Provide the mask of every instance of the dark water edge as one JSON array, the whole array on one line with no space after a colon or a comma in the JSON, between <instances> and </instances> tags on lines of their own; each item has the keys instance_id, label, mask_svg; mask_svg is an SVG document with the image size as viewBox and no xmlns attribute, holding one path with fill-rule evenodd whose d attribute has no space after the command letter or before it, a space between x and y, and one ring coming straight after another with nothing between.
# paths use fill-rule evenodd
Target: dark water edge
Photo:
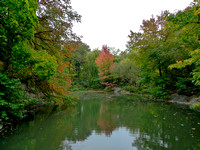
<instances>
[{"instance_id":1,"label":"dark water edge","mask_svg":"<svg viewBox=\"0 0 200 150\"><path fill-rule=\"evenodd\" d=\"M89 93L85 92L79 92L72 95L78 95L81 100L79 104L64 110L60 109L45 112L45 110L38 113L32 121L27 121L17 126L17 130L8 133L0 138L0 149L7 150L53 150L79 150L83 149L88 150L97 150L111 149L118 150L141 149L162 149L184 149L200 149L200 118L199 114L187 109L178 108L170 104L153 102L145 98L141 98L138 96L114 96L110 93L94 92Z\"/></svg>"}]
</instances>

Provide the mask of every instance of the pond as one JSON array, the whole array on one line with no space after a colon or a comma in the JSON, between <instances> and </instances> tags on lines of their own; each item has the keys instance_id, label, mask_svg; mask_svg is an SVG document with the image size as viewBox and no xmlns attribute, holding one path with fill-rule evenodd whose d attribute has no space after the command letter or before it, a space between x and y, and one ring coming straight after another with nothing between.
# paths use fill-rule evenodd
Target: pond
<instances>
[{"instance_id":1,"label":"pond","mask_svg":"<svg viewBox=\"0 0 200 150\"><path fill-rule=\"evenodd\" d=\"M77 105L64 110L56 110L49 113L38 113L32 121L28 121L23 123L16 128L18 129L5 135L6 136L0 138L0 149L3 150L163 150L167 149L174 150L200 150L200 114L187 109L183 109L173 105L169 104L155 102L132 96L120 96L116 97L108 93L93 92L91 93L83 92L78 94L80 97L80 101Z\"/></svg>"}]
</instances>

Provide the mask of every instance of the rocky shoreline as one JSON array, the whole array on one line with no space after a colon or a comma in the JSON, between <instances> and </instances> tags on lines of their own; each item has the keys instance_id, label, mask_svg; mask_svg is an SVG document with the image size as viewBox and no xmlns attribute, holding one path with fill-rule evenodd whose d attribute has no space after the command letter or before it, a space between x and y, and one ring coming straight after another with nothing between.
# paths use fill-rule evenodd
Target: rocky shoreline
<instances>
[{"instance_id":1,"label":"rocky shoreline","mask_svg":"<svg viewBox=\"0 0 200 150\"><path fill-rule=\"evenodd\" d=\"M180 95L177 93L175 93L171 95L169 99L164 102L180 105L178 106L181 106L186 107L191 109L193 106L200 103L200 96L195 96L197 95L191 96ZM114 89L114 95L118 96L121 95L127 95L134 94L128 91L123 90L122 88L116 87ZM151 99L151 96L149 95L143 95L146 97ZM163 102L163 100L159 99L160 100L156 99L155 100L155 101L159 101ZM200 112L200 109L196 109L194 110Z\"/></svg>"},{"instance_id":2,"label":"rocky shoreline","mask_svg":"<svg viewBox=\"0 0 200 150\"><path fill-rule=\"evenodd\" d=\"M198 96L190 96L180 95L176 93L174 95L173 93L168 101L170 103L172 103L185 106L189 108L193 107L195 105L200 103L200 97ZM196 109L196 111L200 112L200 109Z\"/></svg>"}]
</instances>

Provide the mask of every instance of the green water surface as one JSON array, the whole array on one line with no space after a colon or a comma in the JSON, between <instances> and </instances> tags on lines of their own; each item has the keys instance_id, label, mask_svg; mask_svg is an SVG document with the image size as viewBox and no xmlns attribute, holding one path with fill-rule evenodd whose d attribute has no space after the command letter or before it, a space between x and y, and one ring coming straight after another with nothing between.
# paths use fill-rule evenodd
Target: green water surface
<instances>
[{"instance_id":1,"label":"green water surface","mask_svg":"<svg viewBox=\"0 0 200 150\"><path fill-rule=\"evenodd\" d=\"M34 120L25 122L18 126L16 130L0 138L0 150L163 150L167 149L172 150L200 150L200 114L187 109L182 109L170 104L158 103L147 100L143 100L137 97L125 96L116 97L109 94L92 92L94 93L83 93L79 94L80 98L78 105L64 110L58 110L50 112L42 113L36 115Z\"/></svg>"}]
</instances>

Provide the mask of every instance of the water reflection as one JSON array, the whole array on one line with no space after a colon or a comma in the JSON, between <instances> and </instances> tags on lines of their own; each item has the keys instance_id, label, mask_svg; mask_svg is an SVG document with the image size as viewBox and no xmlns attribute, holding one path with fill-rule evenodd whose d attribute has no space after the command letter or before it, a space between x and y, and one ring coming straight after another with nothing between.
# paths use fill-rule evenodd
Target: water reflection
<instances>
[{"instance_id":1,"label":"water reflection","mask_svg":"<svg viewBox=\"0 0 200 150\"><path fill-rule=\"evenodd\" d=\"M16 132L0 139L0 149L7 150L83 150L123 150L132 150L136 149L141 150L146 149L159 150L166 149L175 150L179 149L184 150L200 149L200 133L199 135L200 127L200 119L199 114L186 110L179 109L173 106L159 103L135 101L128 101L126 100L135 98L123 97L113 98L108 95L93 93L93 95L82 95L81 97L82 101L75 107L62 111L55 111L54 113L50 114L37 115L35 120L22 124Z\"/></svg>"},{"instance_id":2,"label":"water reflection","mask_svg":"<svg viewBox=\"0 0 200 150\"><path fill-rule=\"evenodd\" d=\"M117 128L108 136L105 134L97 134L94 130L92 133L85 141L79 141L75 142L69 141L67 138L66 140L62 142L61 147L62 150L83 150L81 149L88 150L86 149L93 150L124 150L122 149L129 150L135 150L138 148L133 148L131 144L135 137L130 138L129 132L130 131L125 128ZM70 144L70 148L69 146Z\"/></svg>"}]
</instances>

